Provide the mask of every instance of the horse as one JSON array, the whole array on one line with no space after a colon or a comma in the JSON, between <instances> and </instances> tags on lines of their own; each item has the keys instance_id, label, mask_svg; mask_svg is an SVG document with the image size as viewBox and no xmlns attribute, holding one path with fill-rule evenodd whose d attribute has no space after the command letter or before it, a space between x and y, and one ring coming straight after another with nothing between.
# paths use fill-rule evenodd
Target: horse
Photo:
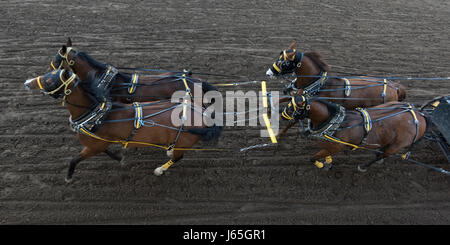
<instances>
[{"instance_id":1,"label":"horse","mask_svg":"<svg viewBox=\"0 0 450 245\"><path fill-rule=\"evenodd\" d=\"M330 101L340 103L347 109L353 109L359 107L370 107L392 101L404 101L406 94L406 89L403 85L384 79L366 77L347 79L328 77L330 71L330 67L320 54L313 52L307 52L305 53L299 52L295 49L296 43L294 40L289 47L281 52L279 57L267 71L265 74L271 78L281 75L294 73L298 76L285 88L284 92L293 96L304 93L311 96L330 97ZM280 100L284 103L288 98Z\"/></svg>"},{"instance_id":2,"label":"horse","mask_svg":"<svg viewBox=\"0 0 450 245\"><path fill-rule=\"evenodd\" d=\"M112 100L124 103L141 102L151 101L161 99L170 99L174 91L185 90L190 93L196 89L201 87L203 94L209 91L218 91L215 87L208 83L192 77L190 72L186 71L182 72L177 72L163 73L159 75L147 75L129 74L120 72L112 66L101 63L94 59L85 52L79 52L72 48L72 40L68 38L67 43L60 49L52 60L50 64L49 70L63 69L72 71L82 80L90 79L89 76L93 76L98 78L100 83L105 83L103 86L111 90Z\"/></svg>"},{"instance_id":3,"label":"horse","mask_svg":"<svg viewBox=\"0 0 450 245\"><path fill-rule=\"evenodd\" d=\"M367 171L368 167L375 162L381 162L386 158L408 147L408 152L402 155L403 160L409 156L411 147L421 139L430 123L424 115L412 105L408 103L395 101L369 108L357 108L354 110L347 110L341 105L324 100L317 99L302 95L290 98L292 99L283 109L282 118L289 120L301 120L308 117L311 121L312 129L309 136L317 138L317 144L321 149L310 159L317 167L327 169L331 168L332 156L347 147L367 149L376 153L375 159L367 163L358 165L358 170L363 172ZM325 164L320 160L325 159Z\"/></svg>"},{"instance_id":4,"label":"horse","mask_svg":"<svg viewBox=\"0 0 450 245\"><path fill-rule=\"evenodd\" d=\"M154 175L161 175L173 164L182 158L185 150L190 148L201 140L218 140L223 127L218 126L206 127L202 120L202 126L190 126L184 123L177 127L171 120L171 113L183 106L183 116L186 111L193 115L200 112L193 107L188 107L183 103L173 103L165 101L154 102L147 105L136 102L132 104L115 103L111 110L101 118L93 117L93 111L101 111L97 109L103 107L105 103L98 103L89 95L90 81L82 81L74 74L67 70L59 69L41 76L28 80L23 84L27 90L40 89L43 93L56 98L63 98L66 107L70 114L70 120L72 127L77 133L78 140L84 147L80 153L71 159L66 178L67 183L71 181L76 165L80 162L98 154L104 152L113 159L120 161L122 157L115 155L106 148L111 144L123 144L124 148L129 147L144 147L153 146L166 149L170 160L154 170ZM79 118L91 118L95 120L80 121ZM186 122L190 121L189 117Z\"/></svg>"}]
</instances>

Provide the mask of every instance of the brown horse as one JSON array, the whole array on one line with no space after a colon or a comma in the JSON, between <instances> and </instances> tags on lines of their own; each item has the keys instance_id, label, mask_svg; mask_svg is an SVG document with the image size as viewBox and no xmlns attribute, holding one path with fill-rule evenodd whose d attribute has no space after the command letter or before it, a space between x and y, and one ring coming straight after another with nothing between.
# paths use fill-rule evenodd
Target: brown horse
<instances>
[{"instance_id":1,"label":"brown horse","mask_svg":"<svg viewBox=\"0 0 450 245\"><path fill-rule=\"evenodd\" d=\"M302 53L295 50L295 40L287 49L281 52L279 57L274 63L271 68L267 70L266 75L272 78L279 75L291 73L295 73L298 77L286 87L285 92L293 96L304 92L310 96L327 97L339 98L339 100L334 100L330 98L330 101L342 104L347 109L353 109L359 107L370 107L392 101L402 101L405 97L406 93L403 85L382 79L373 78L367 77L355 79L344 79L328 77L329 67L320 54L313 52ZM282 102L289 99L284 99Z\"/></svg>"},{"instance_id":2,"label":"brown horse","mask_svg":"<svg viewBox=\"0 0 450 245\"><path fill-rule=\"evenodd\" d=\"M117 71L114 67L100 63L84 52L79 52L72 48L72 42L69 37L67 42L57 53L50 63L50 70L62 69L70 70L76 74L81 80L91 79L90 76L95 77L100 80L109 78L111 84L107 84L111 90L112 101L119 101L123 103L140 102L164 99L170 99L173 93L180 90L187 90L194 92L194 89L202 88L201 94L208 92L218 90L210 84L193 77L187 72L178 72L164 73L157 75L145 75L129 74ZM112 75L108 78L107 73Z\"/></svg>"},{"instance_id":3,"label":"brown horse","mask_svg":"<svg viewBox=\"0 0 450 245\"><path fill-rule=\"evenodd\" d=\"M185 148L190 148L200 140L217 139L223 127L214 126L209 128L203 125L199 127L188 126L184 124L176 127L171 120L171 114L177 108L183 107L190 111L190 116L200 112L192 107L185 107L183 103L155 102L148 105L141 105L140 103L126 104L117 103L105 117L103 123L92 128L87 124L74 124L78 118L84 118L89 116L96 104L88 95L90 86L84 81L77 80L75 75L66 70L56 70L50 73L28 80L24 84L27 89L41 89L44 93L56 98L64 97L66 106L71 116L72 127L77 129L77 135L80 142L84 147L82 151L71 160L66 180L70 182L76 166L79 162L103 152L107 153L112 158L120 161L121 157L115 155L106 149L111 143L120 143L127 147L143 147L154 146L166 149L171 159L153 172L159 176L174 163L182 159ZM192 116L185 121L192 124Z\"/></svg>"},{"instance_id":4,"label":"brown horse","mask_svg":"<svg viewBox=\"0 0 450 245\"><path fill-rule=\"evenodd\" d=\"M311 160L318 168L330 169L332 160L331 156L349 146L355 149L359 148L368 149L376 152L376 158L372 161L357 167L361 171L366 171L371 164L377 161L381 161L385 158L398 152L402 149L410 146L421 138L425 132L427 127L426 118L410 104L402 102L392 102L365 109L357 108L357 110L347 110L340 105L326 101L318 100L301 95L292 99L282 112L282 118L292 120L292 119L299 120L305 118L310 118L312 125L312 130L310 136L318 138L317 144L322 149L314 155ZM325 163L319 161L325 157Z\"/></svg>"}]
</instances>

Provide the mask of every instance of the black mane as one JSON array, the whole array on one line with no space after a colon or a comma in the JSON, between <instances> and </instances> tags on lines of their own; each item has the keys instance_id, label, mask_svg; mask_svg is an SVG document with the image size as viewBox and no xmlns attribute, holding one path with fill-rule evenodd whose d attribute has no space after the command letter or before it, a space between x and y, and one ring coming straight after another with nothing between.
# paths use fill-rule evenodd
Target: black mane
<instances>
[{"instance_id":1,"label":"black mane","mask_svg":"<svg viewBox=\"0 0 450 245\"><path fill-rule=\"evenodd\" d=\"M329 72L331 70L329 65L328 64L319 53L315 52L308 52L304 53L304 55L311 59L319 68L323 71Z\"/></svg>"},{"instance_id":2,"label":"black mane","mask_svg":"<svg viewBox=\"0 0 450 245\"><path fill-rule=\"evenodd\" d=\"M102 71L102 72L107 69L107 65L99 62L98 61L94 59L86 53L84 52L78 52L78 57L80 57L88 62L89 64Z\"/></svg>"}]
</instances>

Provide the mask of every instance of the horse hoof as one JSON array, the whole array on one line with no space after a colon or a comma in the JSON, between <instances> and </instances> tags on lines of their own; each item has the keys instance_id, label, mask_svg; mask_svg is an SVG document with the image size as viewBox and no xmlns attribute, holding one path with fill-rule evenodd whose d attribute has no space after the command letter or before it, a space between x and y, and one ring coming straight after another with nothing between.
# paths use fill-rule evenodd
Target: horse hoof
<instances>
[{"instance_id":1,"label":"horse hoof","mask_svg":"<svg viewBox=\"0 0 450 245\"><path fill-rule=\"evenodd\" d=\"M154 170L154 175L159 176L161 176L164 172L163 168L161 167L159 167Z\"/></svg>"},{"instance_id":2,"label":"horse hoof","mask_svg":"<svg viewBox=\"0 0 450 245\"><path fill-rule=\"evenodd\" d=\"M173 150L174 151L172 148L170 151L169 149L166 153L169 158L172 158L173 154Z\"/></svg>"},{"instance_id":3,"label":"horse hoof","mask_svg":"<svg viewBox=\"0 0 450 245\"><path fill-rule=\"evenodd\" d=\"M383 164L384 163L384 159L385 158L381 159L375 162L378 164Z\"/></svg>"},{"instance_id":4,"label":"horse hoof","mask_svg":"<svg viewBox=\"0 0 450 245\"><path fill-rule=\"evenodd\" d=\"M66 177L65 180L66 183L71 183L72 182L72 178L70 177L71 178Z\"/></svg>"},{"instance_id":5,"label":"horse hoof","mask_svg":"<svg viewBox=\"0 0 450 245\"><path fill-rule=\"evenodd\" d=\"M121 166L125 166L126 162L125 161L125 157L122 157L121 161L120 159L120 164Z\"/></svg>"},{"instance_id":6,"label":"horse hoof","mask_svg":"<svg viewBox=\"0 0 450 245\"><path fill-rule=\"evenodd\" d=\"M323 168L325 171L329 171L332 167L332 164L329 164L325 163Z\"/></svg>"},{"instance_id":7,"label":"horse hoof","mask_svg":"<svg viewBox=\"0 0 450 245\"><path fill-rule=\"evenodd\" d=\"M367 172L367 168L360 166L362 165L357 165L359 166L357 167L360 172Z\"/></svg>"}]
</instances>

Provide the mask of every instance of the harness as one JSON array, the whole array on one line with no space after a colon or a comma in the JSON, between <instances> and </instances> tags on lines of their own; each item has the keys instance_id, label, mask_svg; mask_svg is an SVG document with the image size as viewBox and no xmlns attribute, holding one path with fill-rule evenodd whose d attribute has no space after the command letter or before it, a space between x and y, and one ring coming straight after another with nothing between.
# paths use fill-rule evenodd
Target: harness
<instances>
[{"instance_id":1,"label":"harness","mask_svg":"<svg viewBox=\"0 0 450 245\"><path fill-rule=\"evenodd\" d=\"M97 83L97 88L105 91L109 90L112 86L112 81L117 74L118 74L118 70L115 67L108 65L108 69L106 71L99 80L98 85Z\"/></svg>"},{"instance_id":2,"label":"harness","mask_svg":"<svg viewBox=\"0 0 450 245\"><path fill-rule=\"evenodd\" d=\"M131 79L131 83L128 89L128 93L130 94L134 94L139 81L139 77L138 74L133 74Z\"/></svg>"},{"instance_id":3,"label":"harness","mask_svg":"<svg viewBox=\"0 0 450 245\"><path fill-rule=\"evenodd\" d=\"M81 128L83 128L88 131L93 132L97 131L99 127L103 122L112 106L112 102L105 99L103 103L100 103L91 110L89 110L84 114L78 118L74 120L73 121L71 117L69 117L70 128L75 132L79 132Z\"/></svg>"},{"instance_id":4,"label":"harness","mask_svg":"<svg viewBox=\"0 0 450 245\"><path fill-rule=\"evenodd\" d=\"M314 96L319 93L321 88L324 86L328 79L327 72L322 71L317 75L321 77L319 77L314 81L303 89L303 94L305 94L311 97L312 96Z\"/></svg>"},{"instance_id":5,"label":"harness","mask_svg":"<svg viewBox=\"0 0 450 245\"><path fill-rule=\"evenodd\" d=\"M419 121L412 105L408 103L408 107L392 108L365 108L367 109L360 108L356 108L357 111L359 111L363 119L363 126L365 133L360 145L355 145L341 140L335 137L331 134L323 135L325 139L331 141L347 145L353 147L352 151L359 148L368 149L363 146L366 145L367 137L372 128L372 123L386 119L400 114L406 112L410 112L414 120L414 123L416 127L416 131L415 136L412 143L417 142L418 137L420 128L419 127ZM367 110L385 110L388 109L405 109L401 111L384 117L373 120L371 119L369 114ZM360 125L360 123L353 125L345 128L351 128Z\"/></svg>"}]
</instances>

